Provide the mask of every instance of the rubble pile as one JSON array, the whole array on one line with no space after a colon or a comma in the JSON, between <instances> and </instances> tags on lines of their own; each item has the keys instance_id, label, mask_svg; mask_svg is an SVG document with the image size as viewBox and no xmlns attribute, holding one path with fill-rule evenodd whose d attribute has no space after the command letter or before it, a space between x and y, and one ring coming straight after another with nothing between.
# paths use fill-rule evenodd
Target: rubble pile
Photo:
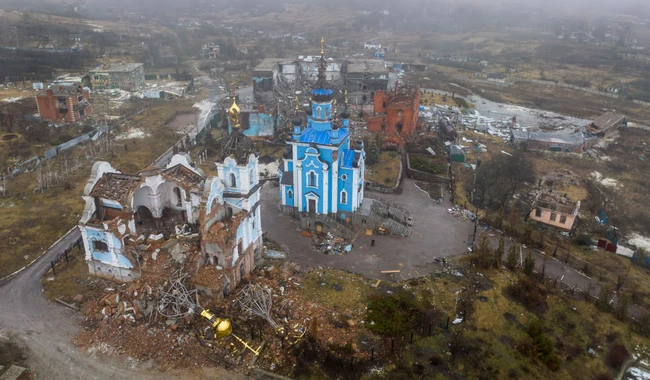
<instances>
[{"instance_id":1,"label":"rubble pile","mask_svg":"<svg viewBox=\"0 0 650 380\"><path fill-rule=\"evenodd\" d=\"M196 297L196 304L232 321L233 332L231 336L214 340L208 333L208 323L199 316L191 313L170 317L159 312L161 302L169 288L171 274L180 269L189 274L187 287L201 278L204 282L219 274L213 266L203 267L197 272L198 249L192 240L163 240L139 249L146 272L135 281L105 288L96 295L88 295L82 305L84 330L76 337L75 344L91 353L96 352L127 356L137 361L153 361L165 369L210 366L226 366L239 365L240 370L247 371L248 364L255 360L255 366L269 370L290 373L300 358L293 350L308 340L311 348L322 352L341 351L345 346L352 350L350 356L360 360L368 360L370 352L357 346L357 337L364 326L365 308L361 307L343 311L337 310L328 302L317 303L305 296L303 284L307 281L310 288L317 293L357 291L331 279L325 271L314 270L306 272L295 263L281 263L277 265L262 266L240 284L251 283L268 291L272 301L269 314L276 326L261 318L251 317L242 311L235 297L239 289L234 289L231 296L219 301L200 293ZM335 250L345 251L345 240L325 234L323 240ZM258 357L243 345L242 340L254 349L264 345Z\"/></svg>"},{"instance_id":2,"label":"rubble pile","mask_svg":"<svg viewBox=\"0 0 650 380\"><path fill-rule=\"evenodd\" d=\"M448 209L448 213L453 216L460 220L467 221L475 221L477 215L473 212L465 209L459 206L455 206L452 208Z\"/></svg>"},{"instance_id":3,"label":"rubble pile","mask_svg":"<svg viewBox=\"0 0 650 380\"><path fill-rule=\"evenodd\" d=\"M113 288L107 288L105 296L99 299L89 300L84 304L84 312L86 316L82 323L84 330L75 338L75 344L89 351L99 350L105 353L127 355L138 361L152 360L167 368L214 365L219 364L209 348L202 345L196 338L203 325L192 316L175 320L162 318L156 310L159 298L164 285L164 280L150 277L139 279L132 283Z\"/></svg>"},{"instance_id":4,"label":"rubble pile","mask_svg":"<svg viewBox=\"0 0 650 380\"><path fill-rule=\"evenodd\" d=\"M280 266L267 266L259 270L250 282L270 290L273 304L270 315L278 324L288 327L287 337L283 346L272 326L261 318L257 318L258 326L262 326L262 336L266 344L256 364L270 370L291 369L299 358L289 354L288 348L299 344L304 340L308 339L323 350L323 355L327 354L325 350L341 348L347 346L351 347L353 352L348 355L357 359L367 359L371 356L369 351L360 350L356 342L359 334L359 329L363 327L366 310L362 307L352 310L338 311L331 306L311 301L305 299L304 290L306 283L315 284L318 290L339 292L344 290L342 285L336 281L329 281L327 272L316 270L305 272L295 263L284 263ZM252 321L239 311L237 302L234 300L230 302L228 314L239 315L233 322L235 326L250 326Z\"/></svg>"},{"instance_id":5,"label":"rubble pile","mask_svg":"<svg viewBox=\"0 0 650 380\"><path fill-rule=\"evenodd\" d=\"M312 240L312 246L315 251L323 253L327 255L339 255L348 254L352 249L352 244L344 239L336 236L328 232L328 233L320 235L314 235L314 238Z\"/></svg>"},{"instance_id":6,"label":"rubble pile","mask_svg":"<svg viewBox=\"0 0 650 380\"><path fill-rule=\"evenodd\" d=\"M216 343L206 342L200 339L207 324L198 316L189 314L178 318L166 318L158 312L161 300L169 283L171 274L178 270L183 270L187 273L206 276L206 271L215 270L212 266L196 270L200 251L197 245L198 239L174 239L167 241L160 240L147 245L141 244L133 248L142 263L143 275L135 281L104 288L100 294L87 297L83 305L82 311L85 317L82 323L84 330L75 338L75 344L89 352L98 351L109 354L126 355L138 361L153 360L164 368L185 368L195 366L222 365L235 360L228 351L230 340ZM198 304L207 305L211 301L206 298L197 295ZM215 351L219 351L219 355L215 355Z\"/></svg>"}]
</instances>

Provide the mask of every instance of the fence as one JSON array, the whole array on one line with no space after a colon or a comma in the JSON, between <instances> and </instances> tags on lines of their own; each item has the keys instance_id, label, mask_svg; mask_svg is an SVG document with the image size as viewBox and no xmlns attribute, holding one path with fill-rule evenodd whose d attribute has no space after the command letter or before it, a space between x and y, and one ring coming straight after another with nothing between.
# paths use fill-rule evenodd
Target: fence
<instances>
[{"instance_id":1,"label":"fence","mask_svg":"<svg viewBox=\"0 0 650 380\"><path fill-rule=\"evenodd\" d=\"M51 267L45 274L49 274L51 271L53 275L56 275L56 270L57 266L61 261L65 260L66 263L68 263L70 259L70 256L73 250L76 249L80 252L83 252L83 241L81 237L75 241L61 253L52 260L50 262Z\"/></svg>"}]
</instances>

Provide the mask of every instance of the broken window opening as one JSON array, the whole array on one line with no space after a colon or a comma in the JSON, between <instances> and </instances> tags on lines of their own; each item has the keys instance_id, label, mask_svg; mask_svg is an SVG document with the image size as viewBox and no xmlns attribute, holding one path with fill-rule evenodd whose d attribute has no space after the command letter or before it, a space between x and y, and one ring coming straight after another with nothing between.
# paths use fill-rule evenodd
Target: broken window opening
<instances>
[{"instance_id":1,"label":"broken window opening","mask_svg":"<svg viewBox=\"0 0 650 380\"><path fill-rule=\"evenodd\" d=\"M245 275L245 266L243 262L240 266L240 279L244 277Z\"/></svg>"},{"instance_id":2,"label":"broken window opening","mask_svg":"<svg viewBox=\"0 0 650 380\"><path fill-rule=\"evenodd\" d=\"M224 287L223 292L223 296L227 298L230 293L230 283L227 283Z\"/></svg>"},{"instance_id":3,"label":"broken window opening","mask_svg":"<svg viewBox=\"0 0 650 380\"><path fill-rule=\"evenodd\" d=\"M226 219L232 219L233 213L233 209L230 207L228 207L227 206L225 215Z\"/></svg>"},{"instance_id":4,"label":"broken window opening","mask_svg":"<svg viewBox=\"0 0 650 380\"><path fill-rule=\"evenodd\" d=\"M385 102L382 103L382 108L386 108L387 107L387 103Z\"/></svg>"},{"instance_id":5,"label":"broken window opening","mask_svg":"<svg viewBox=\"0 0 650 380\"><path fill-rule=\"evenodd\" d=\"M177 187L176 186L173 190L174 193L176 198L176 206L181 207L182 205L182 201L181 192L179 188Z\"/></svg>"},{"instance_id":6,"label":"broken window opening","mask_svg":"<svg viewBox=\"0 0 650 380\"><path fill-rule=\"evenodd\" d=\"M234 188L238 187L237 186L237 183L235 174L234 173L230 173L230 186Z\"/></svg>"},{"instance_id":7,"label":"broken window opening","mask_svg":"<svg viewBox=\"0 0 650 380\"><path fill-rule=\"evenodd\" d=\"M403 116L403 110L399 109L397 113L397 114L399 117Z\"/></svg>"},{"instance_id":8,"label":"broken window opening","mask_svg":"<svg viewBox=\"0 0 650 380\"><path fill-rule=\"evenodd\" d=\"M399 122L401 123L397 123L396 128L397 133L400 134L402 133L403 127L403 123Z\"/></svg>"},{"instance_id":9,"label":"broken window opening","mask_svg":"<svg viewBox=\"0 0 650 380\"><path fill-rule=\"evenodd\" d=\"M542 213L542 212L541 208L537 207L539 208L536 208L535 212L535 216L537 217L541 217Z\"/></svg>"},{"instance_id":10,"label":"broken window opening","mask_svg":"<svg viewBox=\"0 0 650 380\"><path fill-rule=\"evenodd\" d=\"M561 215L563 216L560 216L560 222L561 224L565 224L567 220L567 217L565 215Z\"/></svg>"},{"instance_id":11,"label":"broken window opening","mask_svg":"<svg viewBox=\"0 0 650 380\"><path fill-rule=\"evenodd\" d=\"M557 214L555 213L551 213L550 217L550 221L554 221L552 222L556 221L557 217Z\"/></svg>"},{"instance_id":12,"label":"broken window opening","mask_svg":"<svg viewBox=\"0 0 650 380\"><path fill-rule=\"evenodd\" d=\"M237 245L239 255L242 255L243 253L243 241L241 238L238 243L238 247Z\"/></svg>"},{"instance_id":13,"label":"broken window opening","mask_svg":"<svg viewBox=\"0 0 650 380\"><path fill-rule=\"evenodd\" d=\"M254 173L253 169L250 169L249 174L249 181L250 185L253 185L254 181L255 177L254 179Z\"/></svg>"},{"instance_id":14,"label":"broken window opening","mask_svg":"<svg viewBox=\"0 0 650 380\"><path fill-rule=\"evenodd\" d=\"M93 242L93 247L94 251L103 252L107 252L109 251L107 243L103 241L97 241L97 240Z\"/></svg>"}]
</instances>

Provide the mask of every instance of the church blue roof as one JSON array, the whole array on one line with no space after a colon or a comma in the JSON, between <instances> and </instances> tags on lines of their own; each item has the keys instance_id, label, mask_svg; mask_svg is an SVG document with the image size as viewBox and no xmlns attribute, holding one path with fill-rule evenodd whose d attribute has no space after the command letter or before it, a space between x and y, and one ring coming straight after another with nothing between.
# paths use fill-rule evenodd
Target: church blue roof
<instances>
[{"instance_id":1,"label":"church blue roof","mask_svg":"<svg viewBox=\"0 0 650 380\"><path fill-rule=\"evenodd\" d=\"M346 149L342 151L341 166L341 167L348 168L353 168L354 166L355 161L355 157L358 153L353 150L350 149Z\"/></svg>"},{"instance_id":2,"label":"church blue roof","mask_svg":"<svg viewBox=\"0 0 650 380\"><path fill-rule=\"evenodd\" d=\"M312 128L307 128L301 134L299 142L304 143L314 143L324 145L328 145L332 144L331 140L330 131L317 131ZM337 129L339 141L342 141L348 134L344 129Z\"/></svg>"},{"instance_id":3,"label":"church blue roof","mask_svg":"<svg viewBox=\"0 0 650 380\"><path fill-rule=\"evenodd\" d=\"M326 96L333 95L334 93L334 91L330 89L324 88L318 88L311 90L311 95Z\"/></svg>"}]
</instances>

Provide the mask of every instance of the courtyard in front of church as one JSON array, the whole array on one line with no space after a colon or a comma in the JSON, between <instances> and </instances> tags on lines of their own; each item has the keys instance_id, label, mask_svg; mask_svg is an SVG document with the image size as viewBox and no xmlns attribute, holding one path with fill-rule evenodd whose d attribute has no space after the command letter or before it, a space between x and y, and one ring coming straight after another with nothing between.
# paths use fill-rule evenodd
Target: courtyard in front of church
<instances>
[{"instance_id":1,"label":"courtyard in front of church","mask_svg":"<svg viewBox=\"0 0 650 380\"><path fill-rule=\"evenodd\" d=\"M415 186L415 181L406 178L402 184L402 194L396 195L367 192L366 197L393 203L406 209L415 220L410 237L396 237L375 235L367 236L361 232L353 242L353 249L349 254L337 255L328 255L315 251L312 247L311 238L302 235L298 221L283 213L280 207L280 196L278 187L268 181L261 190L262 208L262 222L268 238L280 244L287 252L287 259L303 266L316 267L329 267L358 273L370 278L387 279L387 275L380 272L388 270L399 270L403 278L414 277L428 272L434 260L465 253L468 246L468 239L473 232L473 222L460 220L449 214L447 210L453 206L447 199L439 204L432 201L427 194ZM371 245L371 240L375 240L375 246Z\"/></svg>"}]
</instances>

